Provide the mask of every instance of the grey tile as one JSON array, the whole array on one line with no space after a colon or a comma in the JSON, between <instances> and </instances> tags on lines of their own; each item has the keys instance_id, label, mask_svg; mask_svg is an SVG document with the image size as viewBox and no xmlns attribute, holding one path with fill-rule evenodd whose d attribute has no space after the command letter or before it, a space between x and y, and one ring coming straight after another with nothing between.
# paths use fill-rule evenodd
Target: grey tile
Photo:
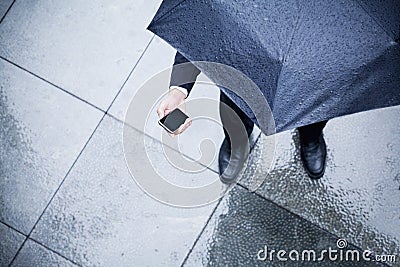
<instances>
[{"instance_id":1,"label":"grey tile","mask_svg":"<svg viewBox=\"0 0 400 267\"><path fill-rule=\"evenodd\" d=\"M108 107L152 37L151 33L145 30L160 1L128 1L120 0L111 2L102 0L90 1L72 1L28 0L26 1L17 1L8 15L0 26L0 55L96 105L104 110Z\"/></svg>"},{"instance_id":2,"label":"grey tile","mask_svg":"<svg viewBox=\"0 0 400 267\"><path fill-rule=\"evenodd\" d=\"M327 170L323 178L317 181L313 181L304 173L299 154L297 133L293 131L276 135L277 142L274 162L271 170L260 168L256 171L248 170L249 175L266 178L263 186L259 188L258 192L270 200L309 220L339 237L345 238L350 242L363 249L369 249L376 253L400 254L400 227L399 223L400 205L399 174L400 138L398 134L400 109L395 107L357 114L331 120L324 131L328 148ZM254 170L265 162L261 161L250 164Z\"/></svg>"},{"instance_id":3,"label":"grey tile","mask_svg":"<svg viewBox=\"0 0 400 267\"><path fill-rule=\"evenodd\" d=\"M49 250L37 243L29 239L25 244L14 261L12 266L44 266L42 267L51 266L77 266L66 259L55 253Z\"/></svg>"},{"instance_id":4,"label":"grey tile","mask_svg":"<svg viewBox=\"0 0 400 267\"><path fill-rule=\"evenodd\" d=\"M100 120L102 113L96 109L57 89L4 61L0 59L0 70L2 79L0 81L0 138L0 159L1 164L0 173L0 220L8 224L26 234L30 231L63 178Z\"/></svg>"},{"instance_id":5,"label":"grey tile","mask_svg":"<svg viewBox=\"0 0 400 267\"><path fill-rule=\"evenodd\" d=\"M130 124L134 127L159 140L164 142L162 139L163 130L158 124L158 118L156 110L164 95L168 90L170 74L176 51L168 44L159 38L155 37L128 81L111 107L110 112L113 116ZM178 138L179 150L184 154L198 161L216 171L218 171L217 159L219 147L224 137L222 126L219 116L219 89L208 80L202 73L187 100L186 109L187 114L193 119L192 125L182 134ZM140 113L132 111L132 108L127 109L131 105L142 105L143 109ZM259 136L260 131L257 129L254 133L255 138ZM146 122L141 124L140 116L146 118ZM139 92L145 92L146 96L143 97ZM149 94L151 89L152 97L148 97ZM252 141L254 144L254 137Z\"/></svg>"},{"instance_id":6,"label":"grey tile","mask_svg":"<svg viewBox=\"0 0 400 267\"><path fill-rule=\"evenodd\" d=\"M282 209L277 207L258 196L240 187L234 187L222 201L211 219L202 235L186 261L185 266L263 266L267 265L265 261L258 260L257 255L265 246L269 246L269 249L283 249L290 250L296 248L296 227L297 219ZM281 263L268 262L269 266L286 266ZM264 257L263 252L260 252L260 258Z\"/></svg>"},{"instance_id":7,"label":"grey tile","mask_svg":"<svg viewBox=\"0 0 400 267\"><path fill-rule=\"evenodd\" d=\"M299 266L358 266L362 267L367 266L388 266L378 262L374 262L371 256L366 255L367 259L366 261L363 257L364 250L358 248L351 244L345 239L336 237L305 220L299 220L297 224L297 230L298 234L297 247L296 251L299 251Z\"/></svg>"},{"instance_id":8,"label":"grey tile","mask_svg":"<svg viewBox=\"0 0 400 267\"><path fill-rule=\"evenodd\" d=\"M77 263L86 266L167 266L175 266L181 263L188 250L204 225L215 204L210 205L199 208L187 209L174 207L160 203L142 191L133 180L126 165L122 143L122 124L110 117L106 117L94 135L60 190L39 222L33 233L33 238ZM182 177L187 180L191 179L193 175L174 169L164 157L155 155L156 160L156 167L168 176ZM143 145L144 136L133 129L130 138L133 151L140 151L135 146ZM147 154L159 154L158 143L150 140L146 140L148 146ZM206 170L194 177L214 180L218 178L214 172ZM146 155L136 155L140 167Z\"/></svg>"},{"instance_id":9,"label":"grey tile","mask_svg":"<svg viewBox=\"0 0 400 267\"><path fill-rule=\"evenodd\" d=\"M0 224L0 266L8 266L17 252L19 248L22 244L26 237L7 226L1 223Z\"/></svg>"},{"instance_id":10,"label":"grey tile","mask_svg":"<svg viewBox=\"0 0 400 267\"><path fill-rule=\"evenodd\" d=\"M111 107L109 113L119 119L124 120L126 112L131 101L135 94L146 81L159 73L164 71L169 68L172 67L176 50L160 38L155 36L151 43L133 72L129 79ZM164 77L168 78L159 82L163 91L168 91L169 79L168 79L170 71L167 70L168 74Z\"/></svg>"},{"instance_id":11,"label":"grey tile","mask_svg":"<svg viewBox=\"0 0 400 267\"><path fill-rule=\"evenodd\" d=\"M11 5L13 1L14 0L4 0L0 1L0 21L5 15L7 11Z\"/></svg>"},{"instance_id":12,"label":"grey tile","mask_svg":"<svg viewBox=\"0 0 400 267\"><path fill-rule=\"evenodd\" d=\"M242 171L239 175L238 182L240 184L252 192L256 191L264 182L266 178L266 173L273 168L274 159L275 155L275 149L277 141L276 135L266 136L261 134L257 139L255 139L256 135L255 134L260 130L256 127L251 136L250 143L252 145L252 149L247 161Z\"/></svg>"},{"instance_id":13,"label":"grey tile","mask_svg":"<svg viewBox=\"0 0 400 267\"><path fill-rule=\"evenodd\" d=\"M319 261L322 249L337 249L335 236L317 227L271 202L266 200L261 197L249 192L241 187L234 187L222 201L186 261L184 266L308 266L312 265L319 266L377 266L377 263L366 264L362 261L342 261L331 261L325 256ZM302 260L302 254L304 250L313 250L317 253L315 261L308 260L307 253ZM280 260L276 255L279 250L284 250L286 260ZM299 259L295 259L295 252L291 254L293 259L289 258L291 251L299 251ZM354 246L349 245L348 249L355 249Z\"/></svg>"}]
</instances>

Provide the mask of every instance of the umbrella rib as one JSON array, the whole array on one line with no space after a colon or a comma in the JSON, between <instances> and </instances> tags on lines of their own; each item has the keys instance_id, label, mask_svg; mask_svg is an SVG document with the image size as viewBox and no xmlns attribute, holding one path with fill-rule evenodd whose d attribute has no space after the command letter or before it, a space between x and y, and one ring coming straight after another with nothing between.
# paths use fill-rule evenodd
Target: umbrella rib
<instances>
[{"instance_id":1,"label":"umbrella rib","mask_svg":"<svg viewBox=\"0 0 400 267\"><path fill-rule=\"evenodd\" d=\"M300 19L300 6L297 0L296 3L298 11L296 19L295 26L291 34L290 41L282 56L283 56L280 69L278 74L277 75L275 87L277 91L278 89L281 75L284 63L286 62L286 55L288 55L292 46L292 45L296 31L297 31ZM274 98L273 102L272 103L272 107L270 108L274 109L277 99Z\"/></svg>"},{"instance_id":2,"label":"umbrella rib","mask_svg":"<svg viewBox=\"0 0 400 267\"><path fill-rule=\"evenodd\" d=\"M178 6L182 3L186 1L187 0L181 0L162 15L151 23L155 23L158 22L167 15Z\"/></svg>"},{"instance_id":3,"label":"umbrella rib","mask_svg":"<svg viewBox=\"0 0 400 267\"><path fill-rule=\"evenodd\" d=\"M360 7L361 7L368 16L383 30L390 39L394 40L393 35L392 37L391 33L394 35L397 33L389 32L388 32L376 18L376 17L369 12L362 4L360 4L358 0L352 0Z\"/></svg>"},{"instance_id":4,"label":"umbrella rib","mask_svg":"<svg viewBox=\"0 0 400 267\"><path fill-rule=\"evenodd\" d=\"M289 44L288 45L286 51L283 56L283 60L282 64L286 59L286 57L285 56L289 54L290 50L291 49L295 34L298 28L300 17L300 8L301 10L299 3L298 5L298 1L296 1L296 3L298 11L296 19L295 26L291 35Z\"/></svg>"}]
</instances>

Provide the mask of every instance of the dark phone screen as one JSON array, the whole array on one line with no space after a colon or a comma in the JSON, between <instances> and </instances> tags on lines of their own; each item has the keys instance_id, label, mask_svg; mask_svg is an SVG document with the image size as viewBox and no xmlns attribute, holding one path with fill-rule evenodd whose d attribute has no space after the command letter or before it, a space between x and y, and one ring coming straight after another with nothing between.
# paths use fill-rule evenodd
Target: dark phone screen
<instances>
[{"instance_id":1,"label":"dark phone screen","mask_svg":"<svg viewBox=\"0 0 400 267\"><path fill-rule=\"evenodd\" d=\"M172 132L176 131L185 121L188 117L188 116L179 109L175 109L167 115L160 119L160 123L162 124Z\"/></svg>"}]
</instances>

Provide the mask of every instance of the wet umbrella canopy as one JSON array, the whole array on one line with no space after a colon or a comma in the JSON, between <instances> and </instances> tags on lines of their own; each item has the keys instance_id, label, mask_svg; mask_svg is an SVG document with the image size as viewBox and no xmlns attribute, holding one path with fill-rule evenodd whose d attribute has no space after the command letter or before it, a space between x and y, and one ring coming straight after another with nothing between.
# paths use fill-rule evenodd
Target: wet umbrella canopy
<instances>
[{"instance_id":1,"label":"wet umbrella canopy","mask_svg":"<svg viewBox=\"0 0 400 267\"><path fill-rule=\"evenodd\" d=\"M222 63L241 71L251 79L261 90L271 108L275 121L277 132L348 114L400 104L400 49L399 45L400 23L400 1L396 0L373 1L365 0L333 1L328 0L314 1L301 1L279 0L272 1L256 0L249 1L199 0L168 0L163 2L148 29L165 40L191 61L208 61ZM250 117L254 119L252 111L234 94L226 92ZM197 65L213 81L218 78L207 72L203 65Z\"/></svg>"}]
</instances>

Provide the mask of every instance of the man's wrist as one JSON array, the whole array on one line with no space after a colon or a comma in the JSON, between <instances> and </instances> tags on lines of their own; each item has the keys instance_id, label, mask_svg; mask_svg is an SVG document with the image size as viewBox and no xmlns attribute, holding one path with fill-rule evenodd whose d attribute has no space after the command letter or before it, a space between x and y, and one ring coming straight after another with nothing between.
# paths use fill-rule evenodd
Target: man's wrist
<instances>
[{"instance_id":1,"label":"man's wrist","mask_svg":"<svg viewBox=\"0 0 400 267\"><path fill-rule=\"evenodd\" d=\"M188 90L182 87L176 86L172 86L169 88L169 92L178 91L182 93L183 94L185 99L187 98L188 94Z\"/></svg>"}]
</instances>

